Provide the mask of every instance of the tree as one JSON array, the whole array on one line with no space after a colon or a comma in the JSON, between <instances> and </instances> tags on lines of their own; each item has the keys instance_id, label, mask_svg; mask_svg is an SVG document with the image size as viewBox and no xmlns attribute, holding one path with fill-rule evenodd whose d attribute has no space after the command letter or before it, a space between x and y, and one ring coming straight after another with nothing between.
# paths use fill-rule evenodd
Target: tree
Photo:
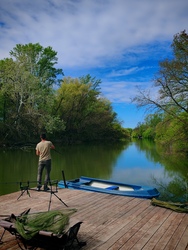
<instances>
[{"instance_id":1,"label":"tree","mask_svg":"<svg viewBox=\"0 0 188 250\"><path fill-rule=\"evenodd\" d=\"M62 79L57 77L58 76L63 76L63 71L64 70L55 68L54 65L57 64L58 60L57 56L57 52L52 49L53 48L49 46L45 48L43 47L38 43L34 44L31 43L23 45L21 44L17 44L15 48L13 48L10 52L11 57L13 58L24 65L26 71L30 72L31 74L39 79L40 83L42 86L47 88L51 87L60 83Z\"/></svg>"},{"instance_id":2,"label":"tree","mask_svg":"<svg viewBox=\"0 0 188 250\"><path fill-rule=\"evenodd\" d=\"M64 78L62 84L58 90L57 89L56 101L54 109L56 113L65 121L66 127L64 135L70 142L78 140L97 140L110 137L115 139L119 130L115 124L119 124L116 118L116 113L113 112L111 105L109 101L105 99L100 97L100 93L99 88L100 80L93 78L89 75L78 78Z\"/></svg>"},{"instance_id":3,"label":"tree","mask_svg":"<svg viewBox=\"0 0 188 250\"><path fill-rule=\"evenodd\" d=\"M145 128L142 135L143 135L144 139L145 138L155 139L156 135L156 128L159 123L163 120L163 114L157 113L153 113L155 114L150 114L145 117L144 122Z\"/></svg>"},{"instance_id":4,"label":"tree","mask_svg":"<svg viewBox=\"0 0 188 250\"><path fill-rule=\"evenodd\" d=\"M174 153L174 152L178 152L187 153L188 151L187 145L188 133L187 126L188 128L188 118L187 113L183 112L179 115L178 119L174 118L174 119L168 114L165 115L163 121L159 122L156 127L155 131L156 135L155 140L161 144L165 147L165 152Z\"/></svg>"},{"instance_id":5,"label":"tree","mask_svg":"<svg viewBox=\"0 0 188 250\"><path fill-rule=\"evenodd\" d=\"M54 68L57 63L57 53L50 47L44 48L39 44L29 44L23 45L19 44L9 52L11 57L0 61L0 127L1 131L0 140L0 144L5 143L14 137L14 141L23 143L27 141L32 141L36 139L41 130L48 132L61 139L68 138L72 141L81 140L100 140L104 138L118 139L125 134L116 118L116 114L112 109L111 103L100 96L100 85L101 81L89 75L83 76L77 79L67 78L62 79L63 73L62 69Z\"/></svg>"},{"instance_id":6,"label":"tree","mask_svg":"<svg viewBox=\"0 0 188 250\"><path fill-rule=\"evenodd\" d=\"M144 91L139 89L139 94L132 100L137 103L139 107L144 106L149 106L153 108L156 108L170 114L174 117L178 117L180 112L184 112L188 113L188 52L188 36L185 31L184 31L179 34L175 35L172 45L173 50L174 54L174 58L171 60L167 59L159 63L160 69L156 78L154 82L154 88L158 90L158 93L156 98L151 97L150 91ZM153 94L153 88L152 91Z\"/></svg>"},{"instance_id":7,"label":"tree","mask_svg":"<svg viewBox=\"0 0 188 250\"><path fill-rule=\"evenodd\" d=\"M8 139L13 137L17 139L25 138L27 140L38 134L40 129L46 129L46 121L50 121L47 123L53 125L47 129L53 131L52 127L59 127L62 122L58 117L51 117L51 111L54 99L54 91L53 86L59 82L58 78L59 74L63 74L63 71L54 67L57 62L56 53L51 47L44 48L38 44L19 45L19 43L10 53L11 57L0 61L0 96L2 96L0 104L1 117L0 121L3 133L3 137Z\"/></svg>"},{"instance_id":8,"label":"tree","mask_svg":"<svg viewBox=\"0 0 188 250\"><path fill-rule=\"evenodd\" d=\"M164 112L165 116L169 117L163 121L168 123L168 129L171 129L171 133L167 136L172 138L176 134L176 140L182 140L182 136L178 139L177 135L180 128L187 128L182 132L184 135L183 140L187 141L187 132L188 102L188 35L184 30L180 33L175 35L173 40L172 47L174 56L171 60L167 59L159 63L160 69L155 79L153 88L152 89L152 97L149 91L139 89L139 93L133 100L140 107L145 106L156 109L157 111ZM156 89L156 98L153 98L153 89ZM158 126L158 138L159 136L159 129L162 126ZM176 123L176 129L172 128Z\"/></svg>"}]
</instances>

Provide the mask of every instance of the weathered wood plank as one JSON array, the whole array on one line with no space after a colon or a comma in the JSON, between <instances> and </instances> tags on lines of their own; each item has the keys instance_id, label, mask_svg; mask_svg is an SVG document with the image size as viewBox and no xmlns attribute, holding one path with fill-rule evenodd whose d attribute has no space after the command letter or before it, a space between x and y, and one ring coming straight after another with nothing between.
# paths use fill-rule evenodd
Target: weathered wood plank
<instances>
[{"instance_id":1,"label":"weathered wood plank","mask_svg":"<svg viewBox=\"0 0 188 250\"><path fill-rule=\"evenodd\" d=\"M125 232L123 236L110 248L108 249L120 249L122 245L124 248L126 244L126 249L131 249L138 240L140 236L139 235L140 230L145 226L146 222L148 222L152 217L156 215L155 211L150 207L148 207L145 212L146 213L141 213L139 216L139 220L137 220L135 224L130 223L130 227Z\"/></svg>"},{"instance_id":2,"label":"weathered wood plank","mask_svg":"<svg viewBox=\"0 0 188 250\"><path fill-rule=\"evenodd\" d=\"M188 248L188 215L174 212L168 209L152 206L149 200L105 194L75 190L63 189L59 189L57 194L58 198L53 195L51 196L50 210L59 210L66 209L65 205L58 199L60 199L68 205L68 208L76 208L77 212L72 215L70 222L72 224L83 220L78 236L79 239L88 243L82 250L111 250L124 249L139 250L164 249L184 250ZM47 211L49 206L50 196L50 192L38 192L31 190L30 192L31 198L26 193L17 200L21 192L14 193L0 197L0 215L9 215L13 213L16 215L31 207L31 212ZM4 243L0 245L1 250L9 249L18 250L19 248L15 239L10 233L6 232L3 238ZM3 231L3 228L0 228L0 235Z\"/></svg>"},{"instance_id":3,"label":"weathered wood plank","mask_svg":"<svg viewBox=\"0 0 188 250\"><path fill-rule=\"evenodd\" d=\"M127 231L141 219L141 213L143 217L147 214L147 210L148 204L143 201L144 202L138 203L133 205L133 201L132 204L132 209L127 211L124 208L124 214L122 214L115 220L111 220L111 222L102 230L104 231L99 231L98 236L102 235L102 239L103 241L101 245L96 249L104 249L105 246L107 250L111 248L114 244L114 247L116 247L114 243L115 243L123 236L124 236ZM139 198L138 201L140 201Z\"/></svg>"},{"instance_id":4,"label":"weathered wood plank","mask_svg":"<svg viewBox=\"0 0 188 250\"><path fill-rule=\"evenodd\" d=\"M164 215L157 218L153 222L154 226L151 226L148 230L144 235L144 236L139 238L141 239L135 245L132 249L138 249L139 246L141 250L142 249L147 249L147 250L155 248L153 243L155 243L155 245L160 245L160 249L163 249L163 245L164 243L165 241L165 245L168 241L167 233L166 236L162 242L163 244L161 244L160 241L162 237L163 237L165 233L164 230L168 225L162 230L159 230L160 228L166 220L170 220L175 222L173 223L178 223L178 214L174 213L172 213L165 219ZM171 232L171 235L173 235L173 229ZM168 233L169 235L170 238L170 233ZM151 221L154 219L153 217ZM167 229L168 230L169 230L170 227ZM158 223L159 221L160 223L160 224ZM156 239L155 240L155 241L152 240ZM156 223L156 227L155 225Z\"/></svg>"},{"instance_id":5,"label":"weathered wood plank","mask_svg":"<svg viewBox=\"0 0 188 250\"><path fill-rule=\"evenodd\" d=\"M187 217L186 219L186 223L187 225L184 232L183 233L181 238L179 242L178 243L177 248L176 246L176 250L186 249L187 250L188 248L188 228Z\"/></svg>"}]
</instances>

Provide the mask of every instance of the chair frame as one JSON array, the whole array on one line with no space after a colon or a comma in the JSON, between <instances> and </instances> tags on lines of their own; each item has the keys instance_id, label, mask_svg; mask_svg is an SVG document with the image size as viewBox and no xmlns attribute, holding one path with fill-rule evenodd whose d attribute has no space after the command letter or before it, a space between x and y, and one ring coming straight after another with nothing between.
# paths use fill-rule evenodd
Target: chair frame
<instances>
[{"instance_id":1,"label":"chair frame","mask_svg":"<svg viewBox=\"0 0 188 250\"><path fill-rule=\"evenodd\" d=\"M10 222L8 217L7 219L3 220L0 221L0 226L4 228L4 230L0 238L0 243L4 243L3 242L2 240L5 233L5 231L7 231L16 237L17 242L20 248L20 249L25 250L27 249L34 250L40 247L42 248L49 249L54 249L54 245L56 250L60 249L58 250L68 249L72 249L74 242L76 241L78 247L80 248L85 245L86 245L86 242L80 242L77 237L78 232L82 223L83 222L78 222L71 227L70 227L66 233L60 234L55 234L51 232L43 231L39 231L31 240L27 240L22 237L17 231L15 227L14 222Z\"/></svg>"}]
</instances>

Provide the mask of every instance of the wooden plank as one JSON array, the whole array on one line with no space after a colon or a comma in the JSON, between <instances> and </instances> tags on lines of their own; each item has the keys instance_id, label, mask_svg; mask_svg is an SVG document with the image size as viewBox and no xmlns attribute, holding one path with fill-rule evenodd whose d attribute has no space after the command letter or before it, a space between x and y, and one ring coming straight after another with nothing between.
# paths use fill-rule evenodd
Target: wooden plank
<instances>
[{"instance_id":1,"label":"wooden plank","mask_svg":"<svg viewBox=\"0 0 188 250\"><path fill-rule=\"evenodd\" d=\"M142 229L152 217L157 217L158 215L158 211L156 214L156 212L152 207L148 207L145 214L141 213L140 218L132 227L132 223L131 222L131 227L128 228L128 230L126 230L123 236L117 241L115 243L110 249L121 249L121 247L125 247L126 245L126 249L131 249L138 240L140 236L140 233ZM150 225L149 223L149 227L151 227ZM159 210L158 208L157 210Z\"/></svg>"},{"instance_id":2,"label":"wooden plank","mask_svg":"<svg viewBox=\"0 0 188 250\"><path fill-rule=\"evenodd\" d=\"M67 208L76 208L78 211L71 216L70 224L75 223L79 221L83 221L78 236L79 239L88 243L82 250L110 250L124 249L139 250L164 249L184 250L188 248L188 215L174 212L168 209L152 206L150 200L127 197L91 192L86 192L78 190L58 189L58 197L70 207ZM17 200L21 192L12 193L11 195L0 196L0 214L9 215L13 213L17 215L30 207L32 212L47 211L49 206L50 192L42 192L30 191L31 197L25 194ZM0 249L18 250L19 248L14 237L10 233L6 232L3 238L4 243L0 245ZM52 195L51 204L51 210L60 210L67 209L60 201L59 199ZM3 228L0 228L0 235L3 231Z\"/></svg>"},{"instance_id":3,"label":"wooden plank","mask_svg":"<svg viewBox=\"0 0 188 250\"><path fill-rule=\"evenodd\" d=\"M157 237L157 234L154 234L154 236L156 240L154 249L167 249L172 250L170 249L175 249L175 239L178 240L177 236L175 233L177 227L181 222L183 219L182 214L177 214L179 213L172 212L165 222L163 223L165 224L161 224L160 231L160 236ZM147 244L147 241L144 249L152 249L151 246L151 244ZM149 235L154 228L153 226L151 231L150 229L148 233L149 233ZM140 242L144 243L142 238L140 241ZM137 244L134 246L136 247L139 245ZM170 244L168 246L168 241ZM161 232L163 232L162 236L161 233ZM171 244L170 242L174 241ZM150 237L148 237L148 241ZM133 249L137 249L135 248L133 247ZM140 245L139 247L141 247ZM151 242L151 239L150 240Z\"/></svg>"},{"instance_id":4,"label":"wooden plank","mask_svg":"<svg viewBox=\"0 0 188 250\"><path fill-rule=\"evenodd\" d=\"M172 212L173 211L162 208L158 208L160 209L156 212L160 215L159 216L154 222L153 220L153 226L147 231L145 236L143 237L144 238L139 240L144 241L142 240L146 241L141 243L143 244L142 250L149 250L154 248L158 243L160 239L163 235L165 233L167 226L168 228L168 224L169 223L165 224L170 218L171 215L172 217ZM149 236L147 235L148 233L149 235ZM146 244L144 245L143 243L144 243ZM173 216L172 219L174 216L173 214Z\"/></svg>"},{"instance_id":5,"label":"wooden plank","mask_svg":"<svg viewBox=\"0 0 188 250\"><path fill-rule=\"evenodd\" d=\"M102 239L101 242L103 240L102 244L96 248L101 250L105 248L108 249L118 241L121 237L125 235L126 232L130 230L130 228L140 221L142 216L145 216L148 212L147 207L148 209L148 204L145 202L140 202L142 203L137 203L137 205L132 206L132 209L128 211L125 210L124 214L123 214L115 220L112 220L110 224L102 231L99 231L98 235L102 235Z\"/></svg>"},{"instance_id":6,"label":"wooden plank","mask_svg":"<svg viewBox=\"0 0 188 250\"><path fill-rule=\"evenodd\" d=\"M185 249L187 250L188 248L188 223L187 225L184 232L183 233L181 238L177 245L176 250L180 250ZM187 222L187 217L186 220Z\"/></svg>"},{"instance_id":7,"label":"wooden plank","mask_svg":"<svg viewBox=\"0 0 188 250\"><path fill-rule=\"evenodd\" d=\"M137 232L132 238L131 241L132 245L129 244L133 250L140 249L150 250L151 249L151 243L148 247L148 241L150 241L153 236L156 232L161 226L164 222L169 216L171 212L166 210L158 209L158 211L155 211L156 213L151 219L147 221L143 221L143 224ZM155 236L156 241L157 243L157 239ZM127 243L126 246L127 248Z\"/></svg>"},{"instance_id":8,"label":"wooden plank","mask_svg":"<svg viewBox=\"0 0 188 250\"><path fill-rule=\"evenodd\" d=\"M165 250L171 250L176 249L176 248L180 241L187 227L188 223L188 216L185 214L183 218L179 213L179 222L178 219L178 215L176 221L174 221L174 223L172 233L173 233L171 238L167 244L165 248ZM168 229L171 230L171 228Z\"/></svg>"},{"instance_id":9,"label":"wooden plank","mask_svg":"<svg viewBox=\"0 0 188 250\"><path fill-rule=\"evenodd\" d=\"M166 246L171 240L176 228L177 228L179 224L182 219L182 214L179 214L175 212L172 212L171 216L168 219L164 224L165 224L165 231L164 231L162 236L158 242L158 244L153 248L156 250L160 250L165 249Z\"/></svg>"}]
</instances>

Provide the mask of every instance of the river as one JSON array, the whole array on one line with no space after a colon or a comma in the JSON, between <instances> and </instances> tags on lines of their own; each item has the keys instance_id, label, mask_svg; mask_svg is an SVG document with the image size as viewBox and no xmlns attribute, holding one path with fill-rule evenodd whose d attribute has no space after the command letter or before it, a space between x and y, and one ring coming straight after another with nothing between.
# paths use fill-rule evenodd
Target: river
<instances>
[{"instance_id":1,"label":"river","mask_svg":"<svg viewBox=\"0 0 188 250\"><path fill-rule=\"evenodd\" d=\"M187 177L188 162L187 159L179 159L176 157L170 157L167 155L161 154L155 143L147 140L137 140L124 143L113 143L109 145L96 144L88 145L56 146L56 151L52 151L52 163L51 180L62 180L62 170L64 170L66 179L78 178L80 176L86 176L110 180L132 184L154 186L162 193L160 195L177 200L178 197L186 201L187 197L188 184ZM29 182L32 187L36 186L36 182L38 158L35 154L35 148L25 149L13 149L15 150L0 149L0 195L6 194L20 190L20 182Z\"/></svg>"}]
</instances>

